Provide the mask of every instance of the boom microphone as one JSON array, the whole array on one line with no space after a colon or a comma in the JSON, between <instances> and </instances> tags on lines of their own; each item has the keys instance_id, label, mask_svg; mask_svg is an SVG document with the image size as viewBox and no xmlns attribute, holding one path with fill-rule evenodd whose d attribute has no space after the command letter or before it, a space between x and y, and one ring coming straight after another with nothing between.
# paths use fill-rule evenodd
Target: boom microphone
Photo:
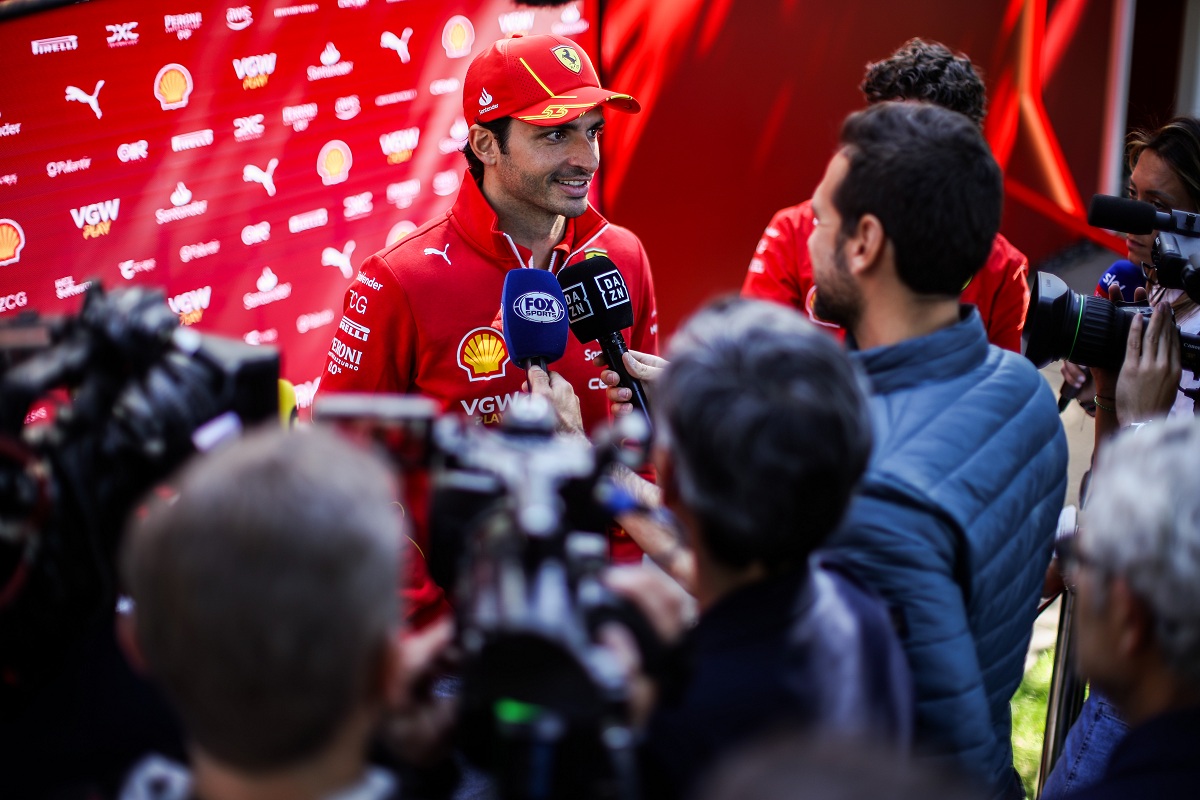
<instances>
[{"instance_id":1,"label":"boom microphone","mask_svg":"<svg viewBox=\"0 0 1200 800\"><path fill-rule=\"evenodd\" d=\"M1150 203L1105 195L1094 195L1089 206L1087 221L1092 226L1128 233L1142 235L1158 230L1194 237L1200 236L1200 214L1176 210L1160 211Z\"/></svg>"},{"instance_id":2,"label":"boom microphone","mask_svg":"<svg viewBox=\"0 0 1200 800\"><path fill-rule=\"evenodd\" d=\"M535 365L547 370L547 364L561 358L565 351L569 331L563 294L555 277L546 270L522 268L510 270L506 275L502 292L501 305L504 337L511 360L525 370Z\"/></svg>"},{"instance_id":3,"label":"boom microphone","mask_svg":"<svg viewBox=\"0 0 1200 800\"><path fill-rule=\"evenodd\" d=\"M620 386L631 390L633 404L650 424L650 411L644 389L639 381L630 376L622 361L622 355L629 351L621 331L633 326L633 310L629 292L622 275L611 260L604 256L597 256L563 268L557 276L565 298L570 328L580 342L597 341L609 365L620 377Z\"/></svg>"}]
</instances>

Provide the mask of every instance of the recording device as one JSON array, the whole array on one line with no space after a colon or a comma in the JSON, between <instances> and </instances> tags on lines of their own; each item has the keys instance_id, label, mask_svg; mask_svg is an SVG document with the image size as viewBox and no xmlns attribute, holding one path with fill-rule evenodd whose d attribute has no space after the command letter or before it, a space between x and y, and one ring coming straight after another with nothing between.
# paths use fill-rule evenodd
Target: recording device
<instances>
[{"instance_id":1,"label":"recording device","mask_svg":"<svg viewBox=\"0 0 1200 800\"><path fill-rule=\"evenodd\" d=\"M1152 267L1156 270L1155 281L1165 288L1182 289L1193 301L1200 302L1200 214L1176 210L1160 211L1151 204L1130 199L1100 195L1094 195L1089 208L1088 221L1091 225L1133 234L1148 234L1155 230L1159 231L1152 248Z\"/></svg>"},{"instance_id":2,"label":"recording device","mask_svg":"<svg viewBox=\"0 0 1200 800\"><path fill-rule=\"evenodd\" d=\"M569 330L563 294L555 277L547 271L535 269L514 269L507 273L503 286L501 304L504 335L510 359L525 370L535 365L548 371L547 364L561 359L565 351Z\"/></svg>"},{"instance_id":3,"label":"recording device","mask_svg":"<svg viewBox=\"0 0 1200 800\"><path fill-rule=\"evenodd\" d=\"M1136 289L1145 284L1145 277L1140 267L1125 259L1121 259L1113 263L1102 275L1097 283L1094 296L1105 298L1109 298L1109 290L1112 285L1117 285L1125 302L1134 302L1136 298ZM1069 384L1064 382L1059 393L1058 408L1060 415L1078 395L1083 387ZM1085 386L1090 375L1090 369L1083 367Z\"/></svg>"},{"instance_id":4,"label":"recording device","mask_svg":"<svg viewBox=\"0 0 1200 800\"><path fill-rule=\"evenodd\" d=\"M1147 303L1112 303L1105 298L1080 296L1053 274L1038 272L1027 312L1025 356L1040 368L1051 361L1063 358L1084 366L1117 369L1123 362L1132 314L1141 314L1148 320L1152 310ZM1159 211L1151 204L1124 198L1094 195L1089 207L1088 224L1134 234L1144 234L1159 230L1152 252L1157 282L1163 287L1183 289L1193 300L1200 302L1200 277L1192 260L1200 260L1200 215L1179 211ZM1200 337L1180 331L1182 368L1195 372L1200 368Z\"/></svg>"},{"instance_id":5,"label":"recording device","mask_svg":"<svg viewBox=\"0 0 1200 800\"><path fill-rule=\"evenodd\" d=\"M558 281L565 297L570 328L580 342L597 341L609 365L620 377L619 385L632 391L632 403L640 412L648 425L651 421L649 404L643 387L639 381L630 376L622 361L622 355L629 351L621 331L633 325L633 310L629 292L622 275L611 260L604 256L596 256L563 268L558 275Z\"/></svg>"},{"instance_id":6,"label":"recording device","mask_svg":"<svg viewBox=\"0 0 1200 800\"><path fill-rule=\"evenodd\" d=\"M279 355L275 350L181 329L162 292L138 288L106 294L93 281L78 316L51 320L30 314L0 323L0 668L7 679L0 683L0 709L23 701L30 688L53 678L67 649L91 626L112 614L116 597L114 559L125 520L142 495L190 456L248 425L278 416ZM67 397L47 424L25 425L31 407L54 392Z\"/></svg>"},{"instance_id":7,"label":"recording device","mask_svg":"<svg viewBox=\"0 0 1200 800\"><path fill-rule=\"evenodd\" d=\"M1137 303L1113 303L1105 298L1084 296L1072 291L1061 279L1051 273L1037 272L1027 317L1025 356L1039 368L1055 360L1064 359L1084 366L1118 370L1123 361L1133 314L1140 314L1148 321L1153 309L1144 301ZM1194 371L1200 368L1200 336L1180 331L1181 361L1183 368Z\"/></svg>"},{"instance_id":8,"label":"recording device","mask_svg":"<svg viewBox=\"0 0 1200 800\"><path fill-rule=\"evenodd\" d=\"M544 397L523 394L514 399L498 428L479 426L457 415L440 415L437 403L416 397L334 394L317 397L313 417L376 439L403 471L408 485L429 486L430 539L426 554L432 577L452 595L464 661L457 743L466 758L495 777L501 798L635 797L637 782L633 741L628 718L628 688L611 653L597 644L598 628L607 621L618 620L632 630L652 664L656 650L652 628L599 582L599 574L607 562L607 540L598 527L579 527L579 520L595 517L586 507L612 508L616 491L609 475L611 465L636 466L644 457L650 432L637 415L625 416L592 445L585 439L555 436L554 411Z\"/></svg>"}]
</instances>

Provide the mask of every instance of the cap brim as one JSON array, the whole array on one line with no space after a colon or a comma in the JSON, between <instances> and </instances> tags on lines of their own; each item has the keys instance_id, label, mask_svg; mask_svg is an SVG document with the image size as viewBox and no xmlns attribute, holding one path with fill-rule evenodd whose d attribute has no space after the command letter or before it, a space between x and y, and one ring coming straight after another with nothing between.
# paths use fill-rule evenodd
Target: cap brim
<instances>
[{"instance_id":1,"label":"cap brim","mask_svg":"<svg viewBox=\"0 0 1200 800\"><path fill-rule=\"evenodd\" d=\"M638 113L641 105L631 96L611 91L600 87L584 86L554 98L550 98L511 114L511 117L527 123L542 126L557 126L574 120L600 104L627 113Z\"/></svg>"}]
</instances>

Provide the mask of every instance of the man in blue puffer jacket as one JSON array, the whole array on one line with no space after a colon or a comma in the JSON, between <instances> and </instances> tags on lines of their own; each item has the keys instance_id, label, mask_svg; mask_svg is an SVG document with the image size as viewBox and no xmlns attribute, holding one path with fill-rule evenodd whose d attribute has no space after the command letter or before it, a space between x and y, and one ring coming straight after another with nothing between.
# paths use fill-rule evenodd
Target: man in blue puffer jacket
<instances>
[{"instance_id":1,"label":"man in blue puffer jacket","mask_svg":"<svg viewBox=\"0 0 1200 800\"><path fill-rule=\"evenodd\" d=\"M873 386L871 403L876 442L864 483L830 549L885 598L893 610L914 677L917 702L916 737L918 752L984 779L998 799L1024 795L1012 764L1009 702L1020 679L1065 486L1067 449L1053 396L1036 370L1020 356L989 345L977 310L957 303L961 288L984 263L1001 217L1003 177L978 129L960 114L926 104L885 102L848 117L838 150L812 200L818 224L808 244L814 267L816 313L844 325Z\"/></svg>"}]
</instances>

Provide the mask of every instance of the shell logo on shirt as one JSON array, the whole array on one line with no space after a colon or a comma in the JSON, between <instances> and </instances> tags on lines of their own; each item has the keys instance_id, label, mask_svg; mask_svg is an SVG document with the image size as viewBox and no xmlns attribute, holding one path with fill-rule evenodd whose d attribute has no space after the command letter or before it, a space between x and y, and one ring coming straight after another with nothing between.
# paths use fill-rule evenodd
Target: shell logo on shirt
<instances>
[{"instance_id":1,"label":"shell logo on shirt","mask_svg":"<svg viewBox=\"0 0 1200 800\"><path fill-rule=\"evenodd\" d=\"M460 343L457 353L458 364L466 372L471 382L488 380L504 376L509 359L503 337L493 328L484 326L473 329L466 334Z\"/></svg>"}]
</instances>

